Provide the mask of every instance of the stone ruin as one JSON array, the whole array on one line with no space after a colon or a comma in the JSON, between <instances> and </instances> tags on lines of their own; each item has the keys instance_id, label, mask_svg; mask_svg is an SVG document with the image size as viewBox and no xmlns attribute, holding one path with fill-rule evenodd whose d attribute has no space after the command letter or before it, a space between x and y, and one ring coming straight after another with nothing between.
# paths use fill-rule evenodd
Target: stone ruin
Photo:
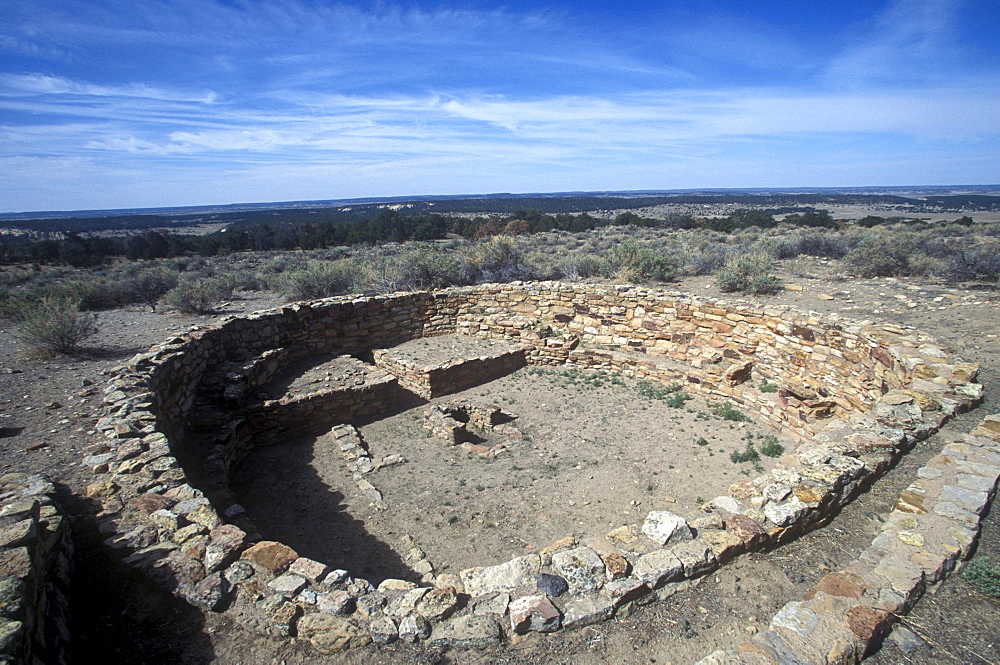
<instances>
[{"instance_id":1,"label":"stone ruin","mask_svg":"<svg viewBox=\"0 0 1000 665\"><path fill-rule=\"evenodd\" d=\"M972 408L982 400L976 365L954 357L925 335L890 325L869 325L782 308L700 298L649 288L540 282L491 285L374 297L344 297L294 304L193 329L139 354L116 372L105 392L106 416L97 424L101 435L84 460L96 474L86 494L102 506L98 518L108 546L176 595L208 612L224 612L257 632L309 639L322 653L395 640L425 640L438 645L472 646L493 643L509 634L572 628L628 614L647 601L667 599L735 556L782 543L821 525L952 414ZM351 422L394 410L407 394L432 400L530 365L566 366L611 371L654 382L679 382L690 392L735 403L800 442L771 472L733 485L729 494L713 499L696 520L654 510L644 521L606 534L613 547L597 550L568 537L528 555L439 576L415 553L421 581L389 579L375 587L367 580L301 556L280 542L262 540L228 486L231 471L256 447L329 432L359 473L394 460L367 458ZM963 441L949 444L904 493L885 531L853 567L821 582L808 598L788 604L773 623L735 651L708 655L704 663L778 662L779 654L797 654L806 662L854 663L878 644L894 613L907 610L927 585L939 580L968 555L1000 470L1000 421L992 416ZM394 345L443 333L506 340L513 349L424 368L393 355ZM267 389L286 367L315 356L353 358L352 378L277 396ZM471 404L438 404L429 408L428 424L457 442L471 423L516 436L516 429L492 408ZM780 385L778 393L762 393L751 376Z\"/></svg>"},{"instance_id":2,"label":"stone ruin","mask_svg":"<svg viewBox=\"0 0 1000 665\"><path fill-rule=\"evenodd\" d=\"M483 455L494 455L505 447L503 443L487 446L482 443L480 434L493 434L512 439L522 439L524 434L510 423L518 417L494 404L473 402L466 400L459 401L434 404L424 411L423 425L432 435L444 440L450 445L461 445L471 452Z\"/></svg>"}]
</instances>

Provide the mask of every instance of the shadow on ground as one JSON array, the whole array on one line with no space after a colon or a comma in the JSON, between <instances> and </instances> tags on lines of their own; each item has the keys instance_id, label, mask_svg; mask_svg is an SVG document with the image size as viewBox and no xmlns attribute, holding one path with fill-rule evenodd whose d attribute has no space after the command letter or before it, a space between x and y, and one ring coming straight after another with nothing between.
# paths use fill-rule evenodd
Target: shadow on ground
<instances>
[{"instance_id":1,"label":"shadow on ground","mask_svg":"<svg viewBox=\"0 0 1000 665\"><path fill-rule=\"evenodd\" d=\"M230 485L240 504L244 506L264 539L279 541L294 549L298 554L350 572L352 576L362 577L377 585L385 579L392 578L418 581L420 576L409 568L392 548L367 531L364 521L349 514L342 492L329 486L318 474L313 463L319 438L311 438L259 448L249 455L232 475Z\"/></svg>"}]
</instances>

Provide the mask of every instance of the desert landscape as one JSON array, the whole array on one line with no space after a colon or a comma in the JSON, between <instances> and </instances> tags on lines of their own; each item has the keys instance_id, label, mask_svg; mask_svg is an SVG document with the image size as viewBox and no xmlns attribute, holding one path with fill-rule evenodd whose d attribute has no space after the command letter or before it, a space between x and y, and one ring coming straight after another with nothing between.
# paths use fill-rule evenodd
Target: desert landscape
<instances>
[{"instance_id":1,"label":"desert landscape","mask_svg":"<svg viewBox=\"0 0 1000 665\"><path fill-rule=\"evenodd\" d=\"M676 261L667 287L673 292L812 313L831 321L867 321L931 335L963 361L978 363L984 399L977 408L949 420L822 526L786 543L739 557L658 602L640 603L608 621L553 633L512 631L505 641L489 646L466 647L392 641L323 657L303 638L260 635L224 614L199 611L120 562L99 527L108 508L93 499L92 452L108 376L128 358L168 339L288 302L303 282L259 270L265 265L317 271L321 256L246 253L194 268L212 271L214 280L238 273L227 299L209 301L203 313L185 313L182 301L165 298L154 308L136 303L98 312L95 332L70 354L47 355L26 345L16 320L7 321L3 338L3 466L8 473L42 473L54 483L57 501L71 518L76 551L71 600L74 638L66 646L74 659L113 653L117 662L177 662L594 663L693 663L766 630L781 609L857 557L881 530L901 491L913 482L917 469L997 408L995 355L999 350L995 283L921 275L857 276L858 260L801 254L769 263L766 287L733 295L729 281ZM384 415L369 415L352 422L372 469L359 481L357 461L343 457L330 435L291 437L255 450L235 469L233 495L259 531L254 537L285 543L302 555L378 583L397 578L424 580L542 550L570 534L577 543L660 510L694 519L708 501L755 474L769 472L778 457L798 442L755 418L726 419L713 399L616 371L528 365L468 388L428 400L414 393ZM996 659L997 601L957 573L931 588L866 662L990 663ZM577 266L564 260L575 244L605 261L592 276L570 275L578 284L604 288L623 277L642 278L651 252L693 245L689 232L624 226L567 236L558 234L486 239L478 243L508 242L515 275ZM260 399L302 399L318 391L379 381L384 372L366 360L346 356L284 365ZM510 341L440 334L388 348L401 362L429 366L461 358L510 353ZM436 437L427 421L433 404L494 405L504 424L494 431L479 430L453 445ZM986 510L976 554L988 562L1000 546L994 512ZM750 229L733 237L772 247L796 233L784 228L765 233ZM753 378L755 394L771 400L767 379ZM397 257L427 249L404 245L384 250ZM50 283L71 285L86 273L64 273ZM11 291L46 281L46 267ZM624 243L646 263L616 255ZM30 276L31 268L12 266L4 272ZM751 446L774 455L739 456ZM834 244L844 231L832 230L824 242ZM743 243L729 256L753 254ZM598 343L592 353L610 353ZM157 261L144 270L168 267Z\"/></svg>"}]
</instances>

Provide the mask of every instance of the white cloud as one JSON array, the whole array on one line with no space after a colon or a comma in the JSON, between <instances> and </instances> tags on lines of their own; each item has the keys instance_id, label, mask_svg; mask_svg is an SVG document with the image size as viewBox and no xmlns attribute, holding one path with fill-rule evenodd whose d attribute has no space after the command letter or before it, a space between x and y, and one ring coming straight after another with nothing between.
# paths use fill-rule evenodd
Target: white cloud
<instances>
[{"instance_id":1,"label":"white cloud","mask_svg":"<svg viewBox=\"0 0 1000 665\"><path fill-rule=\"evenodd\" d=\"M105 86L76 81L60 77L41 74L0 74L0 95L9 96L62 95L102 98L128 98L211 104L216 101L216 94L210 91L194 92L167 89L141 83L113 86Z\"/></svg>"},{"instance_id":2,"label":"white cloud","mask_svg":"<svg viewBox=\"0 0 1000 665\"><path fill-rule=\"evenodd\" d=\"M827 70L827 80L844 85L857 85L875 82L896 83L939 79L953 73L954 57L962 49L955 37L955 22L960 3L953 0L896 0L890 7L867 24L858 26L857 33L842 53L831 62Z\"/></svg>"}]
</instances>

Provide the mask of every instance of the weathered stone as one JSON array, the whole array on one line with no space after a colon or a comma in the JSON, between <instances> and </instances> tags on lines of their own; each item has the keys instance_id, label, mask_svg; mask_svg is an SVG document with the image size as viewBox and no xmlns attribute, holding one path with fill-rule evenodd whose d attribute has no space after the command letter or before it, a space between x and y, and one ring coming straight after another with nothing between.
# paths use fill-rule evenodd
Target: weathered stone
<instances>
[{"instance_id":1,"label":"weathered stone","mask_svg":"<svg viewBox=\"0 0 1000 665\"><path fill-rule=\"evenodd\" d=\"M698 539L704 542L711 550L715 557L719 562L723 562L737 556L748 548L744 541L735 535L727 531L705 531L700 534Z\"/></svg>"},{"instance_id":2,"label":"weathered stone","mask_svg":"<svg viewBox=\"0 0 1000 665\"><path fill-rule=\"evenodd\" d=\"M923 514L927 512L924 506L925 493L912 487L906 489L901 492L895 505L894 510L916 514Z\"/></svg>"},{"instance_id":3,"label":"weathered stone","mask_svg":"<svg viewBox=\"0 0 1000 665\"><path fill-rule=\"evenodd\" d=\"M792 489L789 485L782 483L773 483L764 487L762 493L764 497L771 501L780 502L787 498L792 493Z\"/></svg>"},{"instance_id":4,"label":"weathered stone","mask_svg":"<svg viewBox=\"0 0 1000 665\"><path fill-rule=\"evenodd\" d=\"M490 599L485 599L481 600L475 604L474 611L475 615L481 615L490 614L500 616L505 615L511 599L510 594L506 593L501 593Z\"/></svg>"},{"instance_id":5,"label":"weathered stone","mask_svg":"<svg viewBox=\"0 0 1000 665\"><path fill-rule=\"evenodd\" d=\"M387 596L380 592L371 592L357 597L355 603L357 612L369 617L374 617L379 615L386 606L388 602Z\"/></svg>"},{"instance_id":6,"label":"weathered stone","mask_svg":"<svg viewBox=\"0 0 1000 665\"><path fill-rule=\"evenodd\" d=\"M625 578L631 571L631 565L628 560L623 555L616 552L609 552L601 555L601 558L607 571L607 576L609 580L615 580Z\"/></svg>"},{"instance_id":7,"label":"weathered stone","mask_svg":"<svg viewBox=\"0 0 1000 665\"><path fill-rule=\"evenodd\" d=\"M215 573L207 576L195 585L186 596L188 600L201 609L208 611L218 611L223 608L232 590L229 580L221 573Z\"/></svg>"},{"instance_id":8,"label":"weathered stone","mask_svg":"<svg viewBox=\"0 0 1000 665\"><path fill-rule=\"evenodd\" d=\"M629 553L639 555L653 551L658 548L656 544L644 535L641 529L638 525L626 525L615 529L607 533L606 538L617 547L622 550Z\"/></svg>"},{"instance_id":9,"label":"weathered stone","mask_svg":"<svg viewBox=\"0 0 1000 665\"><path fill-rule=\"evenodd\" d=\"M351 613L353 610L355 599L351 594L341 590L336 590L330 592L319 598L317 605L320 610L329 614L336 615L343 615Z\"/></svg>"},{"instance_id":10,"label":"weathered stone","mask_svg":"<svg viewBox=\"0 0 1000 665\"><path fill-rule=\"evenodd\" d=\"M474 647L487 645L497 642L500 637L500 628L496 620L490 616L464 615L439 624L434 629L429 639L429 643L442 646Z\"/></svg>"},{"instance_id":11,"label":"weathered stone","mask_svg":"<svg viewBox=\"0 0 1000 665\"><path fill-rule=\"evenodd\" d=\"M817 626L819 619L816 613L798 600L785 604L774 617L771 623L772 627L782 627L793 631L804 637L808 637Z\"/></svg>"},{"instance_id":12,"label":"weathered stone","mask_svg":"<svg viewBox=\"0 0 1000 665\"><path fill-rule=\"evenodd\" d=\"M849 609L845 616L845 621L852 632L861 639L867 642L872 640L888 623L890 616L888 612L863 605L857 605Z\"/></svg>"},{"instance_id":13,"label":"weathered stone","mask_svg":"<svg viewBox=\"0 0 1000 665\"><path fill-rule=\"evenodd\" d=\"M377 590L382 591L408 591L417 588L418 584L406 580L391 578L389 578L384 580L378 585Z\"/></svg>"},{"instance_id":14,"label":"weathered stone","mask_svg":"<svg viewBox=\"0 0 1000 665\"><path fill-rule=\"evenodd\" d=\"M268 586L274 591L288 597L292 597L308 585L308 581L297 575L286 573L269 582Z\"/></svg>"},{"instance_id":15,"label":"weathered stone","mask_svg":"<svg viewBox=\"0 0 1000 665\"><path fill-rule=\"evenodd\" d=\"M146 515L150 515L158 510L170 508L175 502L159 494L151 494L147 493L134 497L127 502L127 506L136 509Z\"/></svg>"},{"instance_id":16,"label":"weathered stone","mask_svg":"<svg viewBox=\"0 0 1000 665\"><path fill-rule=\"evenodd\" d=\"M684 570L684 576L690 578L696 577L717 567L716 557L707 543L701 539L687 541L671 547L670 551L676 556L683 566Z\"/></svg>"},{"instance_id":17,"label":"weathered stone","mask_svg":"<svg viewBox=\"0 0 1000 665\"><path fill-rule=\"evenodd\" d=\"M174 532L171 538L175 543L182 544L196 536L204 534L205 528L200 525L193 524L181 528Z\"/></svg>"},{"instance_id":18,"label":"weathered stone","mask_svg":"<svg viewBox=\"0 0 1000 665\"><path fill-rule=\"evenodd\" d=\"M231 584L235 584L252 578L255 573L253 566L244 561L235 561L222 573Z\"/></svg>"},{"instance_id":19,"label":"weathered stone","mask_svg":"<svg viewBox=\"0 0 1000 665\"><path fill-rule=\"evenodd\" d=\"M280 543L273 541L262 541L250 547L242 553L241 558L272 574L276 574L285 570L298 556L294 550Z\"/></svg>"},{"instance_id":20,"label":"weathered stone","mask_svg":"<svg viewBox=\"0 0 1000 665\"><path fill-rule=\"evenodd\" d=\"M368 628L369 633L376 644L387 644L399 639L399 630L395 622L392 618L383 616L377 618L372 621Z\"/></svg>"},{"instance_id":21,"label":"weathered stone","mask_svg":"<svg viewBox=\"0 0 1000 665\"><path fill-rule=\"evenodd\" d=\"M566 580L560 576L547 573L541 573L536 580L536 588L542 593L551 597L558 597L565 593L569 590L569 586Z\"/></svg>"},{"instance_id":22,"label":"weathered stone","mask_svg":"<svg viewBox=\"0 0 1000 665\"><path fill-rule=\"evenodd\" d=\"M156 511L149 515L150 522L159 527L173 532L177 530L179 525L179 519L177 515L170 511L165 509L161 509Z\"/></svg>"},{"instance_id":23,"label":"weathered stone","mask_svg":"<svg viewBox=\"0 0 1000 665\"><path fill-rule=\"evenodd\" d=\"M739 538L749 548L755 548L767 539L767 533L766 529L754 520L745 515L739 514L734 514L725 520L725 527L726 531Z\"/></svg>"},{"instance_id":24,"label":"weathered stone","mask_svg":"<svg viewBox=\"0 0 1000 665\"><path fill-rule=\"evenodd\" d=\"M559 611L552 603L547 596L526 596L511 602L509 606L511 629L516 633L522 634L529 631L542 632L552 632L558 630L561 625L561 615Z\"/></svg>"},{"instance_id":25,"label":"weathered stone","mask_svg":"<svg viewBox=\"0 0 1000 665\"><path fill-rule=\"evenodd\" d=\"M587 547L581 547L553 554L552 561L553 567L565 578L570 588L574 593L597 589L606 581L607 575L603 560L595 551Z\"/></svg>"},{"instance_id":26,"label":"weathered stone","mask_svg":"<svg viewBox=\"0 0 1000 665\"><path fill-rule=\"evenodd\" d=\"M795 522L807 512L808 507L796 498L793 498L784 503L769 505L765 507L763 512L770 521L779 526L787 526Z\"/></svg>"},{"instance_id":27,"label":"weathered stone","mask_svg":"<svg viewBox=\"0 0 1000 665\"><path fill-rule=\"evenodd\" d=\"M868 586L864 578L849 572L836 572L825 575L805 596L803 600L808 600L820 592L833 596L858 599Z\"/></svg>"},{"instance_id":28,"label":"weathered stone","mask_svg":"<svg viewBox=\"0 0 1000 665\"><path fill-rule=\"evenodd\" d=\"M224 524L212 529L209 533L210 541L206 547L204 558L204 564L210 572L222 569L234 560L245 543L246 533L234 525Z\"/></svg>"},{"instance_id":29,"label":"weathered stone","mask_svg":"<svg viewBox=\"0 0 1000 665\"><path fill-rule=\"evenodd\" d=\"M577 541L572 536L568 536L540 549L538 553L542 560L542 565L548 565L551 560L552 555L558 552L575 547Z\"/></svg>"},{"instance_id":30,"label":"weathered stone","mask_svg":"<svg viewBox=\"0 0 1000 665\"><path fill-rule=\"evenodd\" d=\"M448 616L455 608L458 602L457 591L452 587L432 588L422 596L416 604L415 608L418 613L431 621L438 621Z\"/></svg>"},{"instance_id":31,"label":"weathered stone","mask_svg":"<svg viewBox=\"0 0 1000 665\"><path fill-rule=\"evenodd\" d=\"M638 557L633 569L633 574L643 582L653 588L665 583L681 577L683 573L683 565L677 557L669 550L657 550Z\"/></svg>"},{"instance_id":32,"label":"weathered stone","mask_svg":"<svg viewBox=\"0 0 1000 665\"><path fill-rule=\"evenodd\" d=\"M328 565L304 557L300 557L292 562L289 567L289 572L293 573L313 582L319 582L325 577L330 570Z\"/></svg>"},{"instance_id":33,"label":"weathered stone","mask_svg":"<svg viewBox=\"0 0 1000 665\"><path fill-rule=\"evenodd\" d=\"M325 654L334 654L370 644L373 639L366 632L348 620L321 612L306 615L299 620L297 624L298 636L311 642L318 651Z\"/></svg>"},{"instance_id":34,"label":"weathered stone","mask_svg":"<svg viewBox=\"0 0 1000 665\"><path fill-rule=\"evenodd\" d=\"M615 608L614 600L603 595L589 595L571 599L563 605L563 627L570 628L584 626L600 622L609 617Z\"/></svg>"},{"instance_id":35,"label":"weathered stone","mask_svg":"<svg viewBox=\"0 0 1000 665\"><path fill-rule=\"evenodd\" d=\"M117 484L109 480L104 480L88 484L85 490L85 494L88 498L103 499L111 496L118 491L119 488Z\"/></svg>"},{"instance_id":36,"label":"weathered stone","mask_svg":"<svg viewBox=\"0 0 1000 665\"><path fill-rule=\"evenodd\" d=\"M431 627L428 621L423 617L417 614L409 614L401 619L398 628L398 636L400 640L411 642L415 642L421 639L427 639L431 633Z\"/></svg>"},{"instance_id":37,"label":"weathered stone","mask_svg":"<svg viewBox=\"0 0 1000 665\"><path fill-rule=\"evenodd\" d=\"M478 596L492 594L503 591L513 591L521 587L532 585L540 570L541 564L538 555L526 555L495 566L462 570L460 574L466 592L473 596Z\"/></svg>"},{"instance_id":38,"label":"weathered stone","mask_svg":"<svg viewBox=\"0 0 1000 665\"><path fill-rule=\"evenodd\" d=\"M209 529L214 529L222 524L221 520L213 508L209 505L200 505L187 513L186 517L190 522L200 524Z\"/></svg>"},{"instance_id":39,"label":"weathered stone","mask_svg":"<svg viewBox=\"0 0 1000 665\"><path fill-rule=\"evenodd\" d=\"M33 519L25 519L8 526L0 527L0 547L7 548L14 548L31 544L36 540L37 534L36 521Z\"/></svg>"},{"instance_id":40,"label":"weathered stone","mask_svg":"<svg viewBox=\"0 0 1000 665\"><path fill-rule=\"evenodd\" d=\"M691 539L692 535L690 530L683 518L668 511L651 511L647 516L642 526L642 532L650 539L661 546L667 545Z\"/></svg>"}]
</instances>

